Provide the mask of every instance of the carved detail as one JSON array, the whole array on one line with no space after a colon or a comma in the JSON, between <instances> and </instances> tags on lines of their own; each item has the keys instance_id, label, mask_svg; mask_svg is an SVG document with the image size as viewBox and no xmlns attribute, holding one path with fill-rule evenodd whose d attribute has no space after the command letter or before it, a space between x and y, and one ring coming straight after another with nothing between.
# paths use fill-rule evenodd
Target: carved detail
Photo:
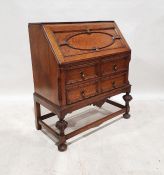
<instances>
[{"instance_id":1,"label":"carved detail","mask_svg":"<svg viewBox=\"0 0 164 175\"><path fill-rule=\"evenodd\" d=\"M65 120L61 120L56 122L56 126L60 131L60 135L64 133L64 131L66 128L68 124Z\"/></svg>"},{"instance_id":2,"label":"carved detail","mask_svg":"<svg viewBox=\"0 0 164 175\"><path fill-rule=\"evenodd\" d=\"M126 102L130 102L132 100L132 96L128 94L127 94L123 96L124 101Z\"/></svg>"},{"instance_id":3,"label":"carved detail","mask_svg":"<svg viewBox=\"0 0 164 175\"><path fill-rule=\"evenodd\" d=\"M106 99L99 101L93 104L93 105L98 107L101 108L102 106L106 101Z\"/></svg>"}]
</instances>

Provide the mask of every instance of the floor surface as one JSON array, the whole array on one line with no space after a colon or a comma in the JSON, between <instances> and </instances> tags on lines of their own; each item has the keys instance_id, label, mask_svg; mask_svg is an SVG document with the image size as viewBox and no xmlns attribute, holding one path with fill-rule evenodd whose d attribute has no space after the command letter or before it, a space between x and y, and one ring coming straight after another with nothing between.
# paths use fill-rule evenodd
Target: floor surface
<instances>
[{"instance_id":1,"label":"floor surface","mask_svg":"<svg viewBox=\"0 0 164 175\"><path fill-rule=\"evenodd\" d=\"M72 139L68 143L68 150L62 153L58 151L53 138L45 130L41 131L35 130L34 122L33 105L32 101L12 101L0 104L0 175L110 175L164 175L164 101L133 101L131 104L131 119L124 119L120 116L111 120ZM66 116L69 124L67 132L76 129L84 124L107 114L116 109L110 107L105 103L101 109L92 106L74 112L70 115ZM54 127L56 117L49 119L46 121ZM43 108L43 113L46 112Z\"/></svg>"}]
</instances>

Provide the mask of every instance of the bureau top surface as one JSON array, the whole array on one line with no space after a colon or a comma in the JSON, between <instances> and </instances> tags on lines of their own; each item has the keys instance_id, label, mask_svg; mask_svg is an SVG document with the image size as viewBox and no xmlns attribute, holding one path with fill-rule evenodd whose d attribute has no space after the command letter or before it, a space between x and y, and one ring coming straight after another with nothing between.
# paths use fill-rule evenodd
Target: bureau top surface
<instances>
[{"instance_id":1,"label":"bureau top surface","mask_svg":"<svg viewBox=\"0 0 164 175\"><path fill-rule=\"evenodd\" d=\"M51 46L51 48L56 57L56 58L60 64L84 60L89 60L93 58L107 56L114 54L119 53L130 51L130 49L119 29L114 21L101 21L97 22L83 22L61 23L40 23L41 26L42 24L44 34L46 35L47 40Z\"/></svg>"}]
</instances>

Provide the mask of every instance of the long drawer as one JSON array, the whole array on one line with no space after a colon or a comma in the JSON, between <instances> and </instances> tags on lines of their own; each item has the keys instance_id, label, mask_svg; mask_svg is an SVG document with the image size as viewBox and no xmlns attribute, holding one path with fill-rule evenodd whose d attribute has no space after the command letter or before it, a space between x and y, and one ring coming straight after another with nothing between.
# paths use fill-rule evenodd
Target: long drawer
<instances>
[{"instance_id":1,"label":"long drawer","mask_svg":"<svg viewBox=\"0 0 164 175\"><path fill-rule=\"evenodd\" d=\"M90 97L94 96L98 94L98 83L97 81L95 82L91 82L86 84L82 84L78 86L73 86L66 89L66 94L67 104L75 103L75 102L86 99Z\"/></svg>"},{"instance_id":2,"label":"long drawer","mask_svg":"<svg viewBox=\"0 0 164 175\"><path fill-rule=\"evenodd\" d=\"M104 59L102 62L101 66L101 70L102 76L105 75L111 74L119 72L128 70L129 58L130 57L122 57L124 58L114 59L112 60L108 59Z\"/></svg>"},{"instance_id":3,"label":"long drawer","mask_svg":"<svg viewBox=\"0 0 164 175\"><path fill-rule=\"evenodd\" d=\"M98 77L97 64L83 64L85 65L81 64L83 65L79 65L73 68L72 68L65 70L66 84L70 84L78 82L83 82L81 81L92 79Z\"/></svg>"},{"instance_id":4,"label":"long drawer","mask_svg":"<svg viewBox=\"0 0 164 175\"><path fill-rule=\"evenodd\" d=\"M128 82L128 80L127 73L121 73L123 74L119 74L115 76L102 78L101 81L101 92L105 92L119 88L127 84Z\"/></svg>"}]
</instances>

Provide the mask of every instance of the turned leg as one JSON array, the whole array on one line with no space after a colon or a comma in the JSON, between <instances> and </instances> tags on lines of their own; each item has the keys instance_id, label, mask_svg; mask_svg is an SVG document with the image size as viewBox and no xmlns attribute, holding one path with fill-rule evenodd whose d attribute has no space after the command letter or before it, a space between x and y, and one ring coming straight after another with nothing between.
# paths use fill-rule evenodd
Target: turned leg
<instances>
[{"instance_id":1,"label":"turned leg","mask_svg":"<svg viewBox=\"0 0 164 175\"><path fill-rule=\"evenodd\" d=\"M132 96L128 94L130 93L128 92L127 91L126 95L123 96L123 98L125 102L126 110L124 115L123 113L123 117L126 119L130 118L130 113L129 115L130 108L129 103L132 99Z\"/></svg>"},{"instance_id":2,"label":"turned leg","mask_svg":"<svg viewBox=\"0 0 164 175\"><path fill-rule=\"evenodd\" d=\"M59 116L59 121L56 122L56 126L59 130L59 137L58 150L61 151L65 151L67 149L66 140L65 134L64 131L66 128L68 124L64 119L63 117L62 120Z\"/></svg>"},{"instance_id":3,"label":"turned leg","mask_svg":"<svg viewBox=\"0 0 164 175\"><path fill-rule=\"evenodd\" d=\"M41 116L40 104L38 103L34 100L34 104L35 116L35 125L37 130L40 130L41 129L41 125L39 123L39 119Z\"/></svg>"}]
</instances>

